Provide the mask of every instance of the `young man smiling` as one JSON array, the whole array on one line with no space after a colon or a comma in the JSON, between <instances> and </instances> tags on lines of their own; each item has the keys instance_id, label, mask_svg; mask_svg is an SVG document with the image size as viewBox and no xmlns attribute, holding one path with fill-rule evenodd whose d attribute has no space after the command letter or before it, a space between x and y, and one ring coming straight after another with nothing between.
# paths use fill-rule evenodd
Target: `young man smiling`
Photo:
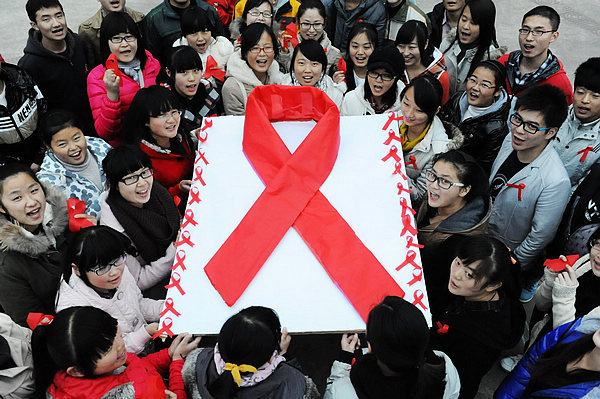
<instances>
[{"instance_id":1,"label":"young man smiling","mask_svg":"<svg viewBox=\"0 0 600 399\"><path fill-rule=\"evenodd\" d=\"M24 56L19 60L18 65L28 72L37 84L48 103L48 108L59 108L66 109L77 115L84 131L88 134L94 134L93 123L87 93L87 84L86 77L89 63L87 59L83 41L79 36L68 29L65 15L61 3L57 0L28 0L26 7L27 13L30 19L31 27L27 44L24 50Z\"/></svg>"},{"instance_id":2,"label":"young man smiling","mask_svg":"<svg viewBox=\"0 0 600 399\"><path fill-rule=\"evenodd\" d=\"M558 30L560 22L560 16L553 8L546 6L537 6L524 15L519 33L519 40L520 50L514 51L501 57L498 61L505 65L507 72L507 81L508 93L519 96L523 90L533 85L550 84L559 88L564 92L569 105L573 102L572 85L564 70L562 62L549 50L550 44L557 40L559 36Z\"/></svg>"},{"instance_id":3,"label":"young man smiling","mask_svg":"<svg viewBox=\"0 0 600 399\"><path fill-rule=\"evenodd\" d=\"M529 301L535 292L534 283L540 275L538 264L540 254L553 238L570 195L569 177L558 155L550 142L557 133L567 114L568 109L564 95L561 90L549 84L528 88L517 100L514 112L510 115L510 124L511 132L504 141L492 167L490 178L490 193L494 201L494 208L489 223L488 234L499 239L512 250L515 257L520 261L524 286L521 298L523 302Z\"/></svg>"},{"instance_id":4,"label":"young man smiling","mask_svg":"<svg viewBox=\"0 0 600 399\"><path fill-rule=\"evenodd\" d=\"M574 102L570 109L566 120L558 131L554 145L570 177L571 185L574 190L593 164L600 160L600 57L588 59L578 67L575 73L575 79Z\"/></svg>"}]
</instances>

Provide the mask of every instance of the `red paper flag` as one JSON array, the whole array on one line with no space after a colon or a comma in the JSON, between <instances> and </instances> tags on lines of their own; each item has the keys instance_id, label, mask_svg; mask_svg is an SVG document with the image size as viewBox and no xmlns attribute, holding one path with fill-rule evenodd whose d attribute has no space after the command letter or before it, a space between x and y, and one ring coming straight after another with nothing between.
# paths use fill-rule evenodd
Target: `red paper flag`
<instances>
[{"instance_id":1,"label":"red paper flag","mask_svg":"<svg viewBox=\"0 0 600 399\"><path fill-rule=\"evenodd\" d=\"M207 79L213 77L218 80L222 82L225 80L225 73L218 65L215 59L210 55L208 55L205 70L202 76L203 79Z\"/></svg>"},{"instance_id":2,"label":"red paper flag","mask_svg":"<svg viewBox=\"0 0 600 399\"><path fill-rule=\"evenodd\" d=\"M117 57L116 55L111 53L106 62L106 68L109 69L113 70L116 75L120 78L119 86L122 87L123 85L123 76L118 66L118 62Z\"/></svg>"},{"instance_id":3,"label":"red paper flag","mask_svg":"<svg viewBox=\"0 0 600 399\"><path fill-rule=\"evenodd\" d=\"M42 313L38 313L30 312L27 317L26 321L30 329L33 330L38 326L41 325L49 325L52 321L54 317L55 316L49 315L45 315Z\"/></svg>"},{"instance_id":4,"label":"red paper flag","mask_svg":"<svg viewBox=\"0 0 600 399\"><path fill-rule=\"evenodd\" d=\"M76 232L84 228L89 227L94 225L91 221L85 218L75 218L75 215L85 214L86 206L85 202L76 198L69 198L67 202L68 207L69 223L69 228L71 232Z\"/></svg>"},{"instance_id":5,"label":"red paper flag","mask_svg":"<svg viewBox=\"0 0 600 399\"><path fill-rule=\"evenodd\" d=\"M544 266L551 270L555 272L560 272L566 269L567 265L569 266L573 266L575 262L579 259L579 255L569 255L565 257L567 258L566 262L560 259L548 259L544 262Z\"/></svg>"},{"instance_id":6,"label":"red paper flag","mask_svg":"<svg viewBox=\"0 0 600 399\"><path fill-rule=\"evenodd\" d=\"M294 49L299 43L299 40L297 34L298 34L297 29L297 25L294 23L289 23L291 24L287 25L285 29L286 35L284 35L284 45L283 47L287 49L290 41Z\"/></svg>"},{"instance_id":7,"label":"red paper flag","mask_svg":"<svg viewBox=\"0 0 600 399\"><path fill-rule=\"evenodd\" d=\"M339 71L343 72L345 75L347 71L347 66L345 60L342 58L340 58L337 66Z\"/></svg>"}]
</instances>

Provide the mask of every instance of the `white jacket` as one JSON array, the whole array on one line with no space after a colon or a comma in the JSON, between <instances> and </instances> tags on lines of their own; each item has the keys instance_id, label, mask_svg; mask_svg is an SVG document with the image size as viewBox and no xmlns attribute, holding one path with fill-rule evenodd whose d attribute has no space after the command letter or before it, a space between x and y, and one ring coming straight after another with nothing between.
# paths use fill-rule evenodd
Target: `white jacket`
<instances>
[{"instance_id":1,"label":"white jacket","mask_svg":"<svg viewBox=\"0 0 600 399\"><path fill-rule=\"evenodd\" d=\"M127 267L140 289L144 290L152 287L164 278L170 274L175 257L176 249L172 243L167 249L164 256L146 265L142 257L127 256L126 263ZM127 236L124 228L120 223L112 212L106 200L108 192L104 192L100 197L101 211L100 224L108 226L122 233Z\"/></svg>"},{"instance_id":2,"label":"white jacket","mask_svg":"<svg viewBox=\"0 0 600 399\"><path fill-rule=\"evenodd\" d=\"M203 53L198 53L202 61L203 69L206 68L207 59L210 54L213 57L219 66L225 68L229 58L234 51L233 44L228 39L223 36L213 36L205 52ZM187 46L188 44L186 37L182 37L173 43L173 47L180 46Z\"/></svg>"},{"instance_id":3,"label":"white jacket","mask_svg":"<svg viewBox=\"0 0 600 399\"><path fill-rule=\"evenodd\" d=\"M31 337L32 331L13 322L9 316L0 312L0 336L6 340L10 349L10 354L15 366L7 369L0 370L0 397L4 399L24 399L32 397L34 391L33 368L33 361L31 345Z\"/></svg>"},{"instance_id":4,"label":"white jacket","mask_svg":"<svg viewBox=\"0 0 600 399\"><path fill-rule=\"evenodd\" d=\"M366 80L353 90L345 94L341 109L341 116L351 116L374 115L376 114L368 101L364 97L364 85L367 84ZM399 112L401 103L400 94L405 86L399 79L397 85L397 97L393 106L388 110L386 112L392 111Z\"/></svg>"},{"instance_id":5,"label":"white jacket","mask_svg":"<svg viewBox=\"0 0 600 399\"><path fill-rule=\"evenodd\" d=\"M120 284L112 298L108 299L102 297L73 272L68 283L63 279L60 285L57 301L56 311L75 306L92 306L104 310L117 320L122 332L127 352L138 354L143 350L145 345L151 338L145 328L148 322L158 322L160 310L164 301L144 298L134 279L126 267L124 268Z\"/></svg>"},{"instance_id":6,"label":"white jacket","mask_svg":"<svg viewBox=\"0 0 600 399\"><path fill-rule=\"evenodd\" d=\"M336 84L330 76L324 74L322 81L325 87L324 91L329 97L337 106L340 110L344 97L344 93L338 84ZM290 74L285 74L281 84L286 85L293 85L292 79Z\"/></svg>"},{"instance_id":7,"label":"white jacket","mask_svg":"<svg viewBox=\"0 0 600 399\"><path fill-rule=\"evenodd\" d=\"M248 64L241 57L241 51L237 50L230 57L227 64L227 78L222 89L222 96L226 115L244 115L247 98L250 93L254 88L263 84L256 76ZM279 64L274 59L267 72L267 78L265 84L280 84L284 78L283 74L279 71Z\"/></svg>"}]
</instances>

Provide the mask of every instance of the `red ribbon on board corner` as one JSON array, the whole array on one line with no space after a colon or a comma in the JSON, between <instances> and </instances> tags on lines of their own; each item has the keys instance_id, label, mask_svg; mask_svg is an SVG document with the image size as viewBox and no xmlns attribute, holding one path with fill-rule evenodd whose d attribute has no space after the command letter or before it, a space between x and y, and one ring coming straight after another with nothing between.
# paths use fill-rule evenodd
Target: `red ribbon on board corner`
<instances>
[{"instance_id":1,"label":"red ribbon on board corner","mask_svg":"<svg viewBox=\"0 0 600 399\"><path fill-rule=\"evenodd\" d=\"M337 158L340 140L339 127L339 110L324 92L313 87L299 87L268 85L255 88L247 102L243 142L244 153L266 186L264 190L236 228L204 268L209 280L229 306L234 305L290 228L294 227L327 272L365 321L373 304L378 302L383 295L396 295L404 298L404 292L343 218L320 191L320 187L329 175ZM292 155L270 123L283 120L316 120L317 124ZM339 242L345 242L343 246L331 243L331 236ZM259 225L261 234L251 234ZM230 268L235 264L235 272Z\"/></svg>"}]
</instances>

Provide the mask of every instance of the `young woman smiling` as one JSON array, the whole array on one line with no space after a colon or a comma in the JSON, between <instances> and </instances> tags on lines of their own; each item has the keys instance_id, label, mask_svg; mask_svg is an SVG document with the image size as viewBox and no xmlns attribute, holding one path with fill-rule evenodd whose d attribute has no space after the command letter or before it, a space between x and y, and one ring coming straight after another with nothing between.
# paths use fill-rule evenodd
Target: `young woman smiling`
<instances>
[{"instance_id":1,"label":"young woman smiling","mask_svg":"<svg viewBox=\"0 0 600 399\"><path fill-rule=\"evenodd\" d=\"M244 5L243 12L241 13L241 17L235 19L230 25L231 39L234 43L235 50L239 50L241 46L241 36L242 34L248 26L254 23L262 23L272 28L273 12L273 5L270 0L248 0Z\"/></svg>"},{"instance_id":2,"label":"young woman smiling","mask_svg":"<svg viewBox=\"0 0 600 399\"><path fill-rule=\"evenodd\" d=\"M489 175L493 163L500 149L502 142L508 133L508 116L510 109L510 101L505 88L506 80L506 71L503 65L496 61L487 60L479 63L469 76L466 83L466 91L458 93L442 108L439 115L442 120L450 122L457 126L463 133L465 137L464 145L461 150L473 156Z\"/></svg>"},{"instance_id":3,"label":"young woman smiling","mask_svg":"<svg viewBox=\"0 0 600 399\"><path fill-rule=\"evenodd\" d=\"M241 50L234 52L227 63L227 78L223 87L223 101L226 115L244 115L247 98L251 91L258 86L268 84L280 84L284 76L279 71L279 65L275 60L279 52L277 39L271 28L261 23L254 23L249 25L242 35Z\"/></svg>"},{"instance_id":4,"label":"young woman smiling","mask_svg":"<svg viewBox=\"0 0 600 399\"><path fill-rule=\"evenodd\" d=\"M496 41L495 19L496 15L495 5L492 0L470 0L462 11L456 31L451 32L441 45L440 49L444 54L444 58L449 75L450 87L450 96L465 90L467 78L481 60L496 60L505 52L506 48L500 48Z\"/></svg>"},{"instance_id":5,"label":"young woman smiling","mask_svg":"<svg viewBox=\"0 0 600 399\"><path fill-rule=\"evenodd\" d=\"M364 22L359 22L354 26L350 32L348 43L345 54L345 60L347 68L345 73L336 69L336 65L331 70L333 81L339 84L345 82L347 86L346 92L352 91L359 85L365 82L367 71L367 66L369 58L377 45L377 32L372 24Z\"/></svg>"},{"instance_id":6,"label":"young woman smiling","mask_svg":"<svg viewBox=\"0 0 600 399\"><path fill-rule=\"evenodd\" d=\"M341 110L341 115L371 115L380 114L389 111L398 111L400 108L400 99L398 93L403 90L404 85L399 79L400 75L404 72L404 63L402 58L396 49L391 46L378 47L370 56L367 65L367 80L355 89L345 95Z\"/></svg>"},{"instance_id":7,"label":"young woman smiling","mask_svg":"<svg viewBox=\"0 0 600 399\"><path fill-rule=\"evenodd\" d=\"M424 22L413 20L409 20L402 25L397 34L395 41L395 45L403 56L406 68L401 77L402 82L407 84L413 79L419 76L428 75L436 77L440 82L444 90L442 102L444 105L448 99L449 91L449 76L445 64L443 54L437 49L431 45L428 36L428 29Z\"/></svg>"},{"instance_id":8,"label":"young woman smiling","mask_svg":"<svg viewBox=\"0 0 600 399\"><path fill-rule=\"evenodd\" d=\"M143 39L137 25L129 15L123 12L115 12L107 15L102 22L100 33L101 52L105 60L112 54L116 55L121 78L112 69L108 69L105 64L99 65L90 72L87 79L88 85L88 95L95 123L95 128L98 135L112 145L118 145L122 143L121 130L121 122L134 96L140 88L154 85L160 69L160 63L145 49Z\"/></svg>"},{"instance_id":9,"label":"young woman smiling","mask_svg":"<svg viewBox=\"0 0 600 399\"><path fill-rule=\"evenodd\" d=\"M292 68L289 75L286 76L282 83L300 86L311 86L319 88L326 93L339 108L341 107L344 95L343 91L333 82L332 78L325 73L327 65L327 58L324 50L319 43L314 40L304 40L295 47L291 62Z\"/></svg>"},{"instance_id":10,"label":"young woman smiling","mask_svg":"<svg viewBox=\"0 0 600 399\"><path fill-rule=\"evenodd\" d=\"M0 306L15 322L26 327L26 320L30 312L40 312L46 314L53 314L56 294L63 268L63 255L58 251L65 244L64 233L68 225L68 219L66 199L60 190L50 185L42 185L28 166L17 164L3 164L0 168L0 243L4 249L0 253Z\"/></svg>"}]
</instances>

